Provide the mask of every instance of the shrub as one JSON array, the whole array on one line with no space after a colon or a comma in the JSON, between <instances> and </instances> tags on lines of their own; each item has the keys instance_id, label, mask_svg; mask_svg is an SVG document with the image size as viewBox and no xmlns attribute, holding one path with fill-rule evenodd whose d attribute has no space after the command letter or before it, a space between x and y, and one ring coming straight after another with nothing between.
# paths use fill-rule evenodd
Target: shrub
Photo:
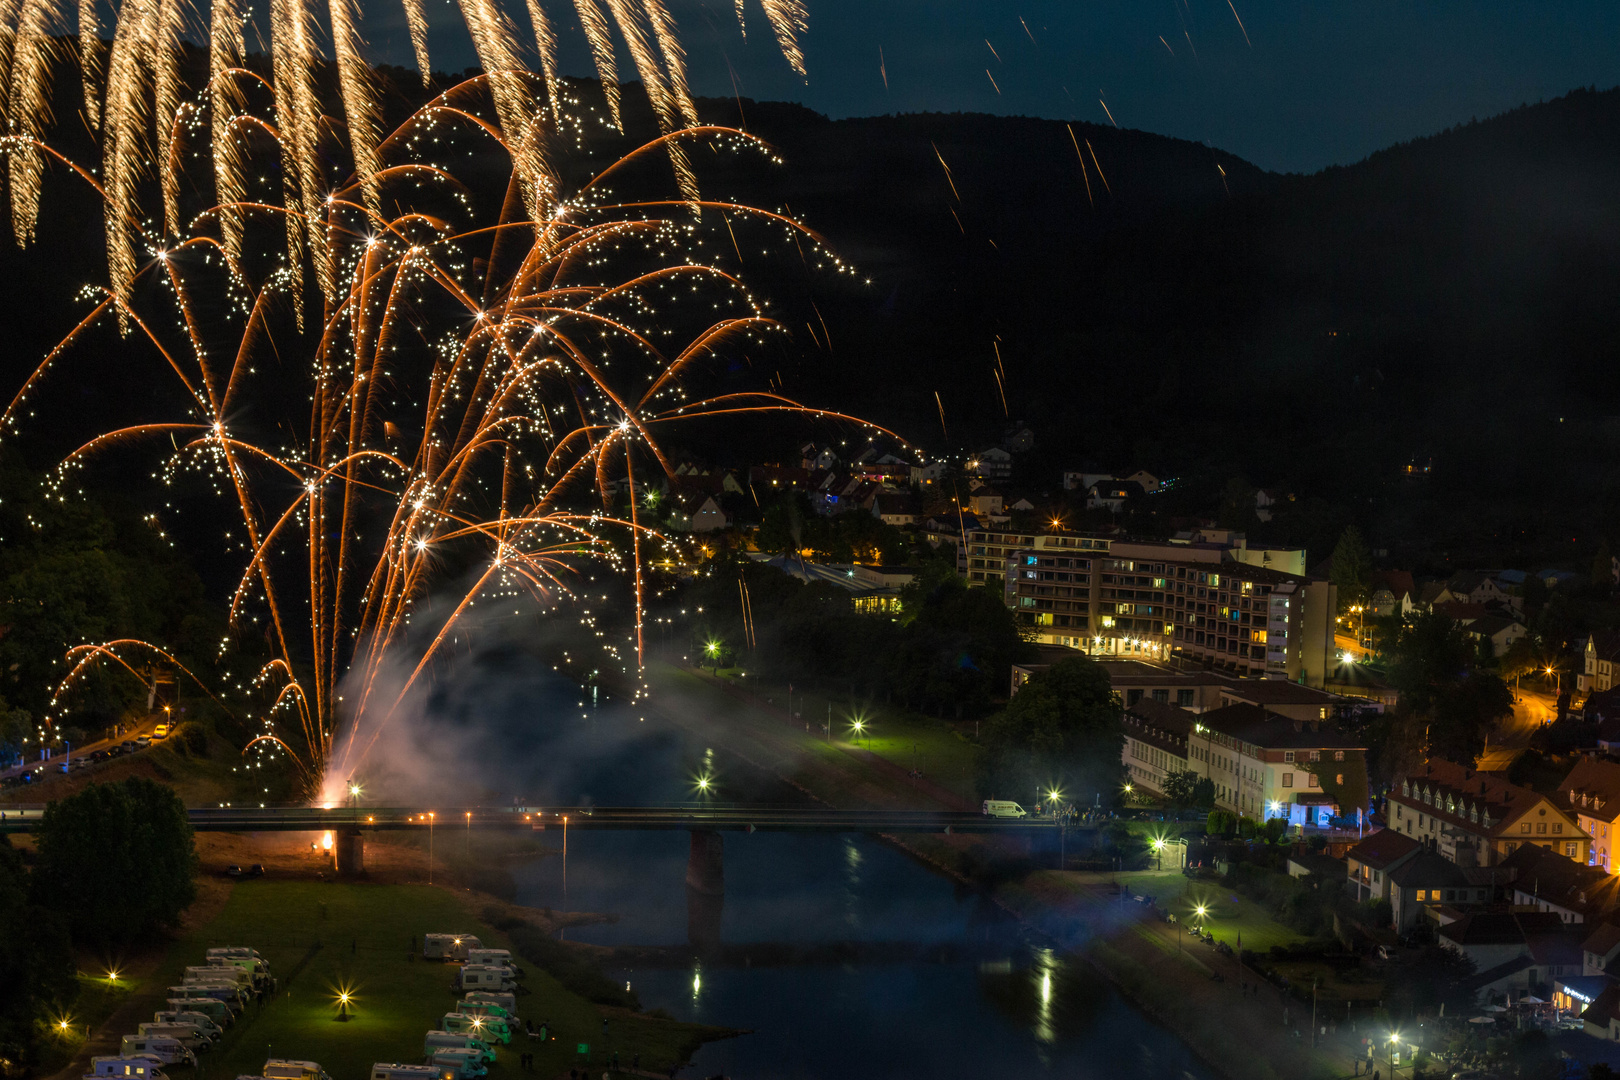
<instances>
[{"instance_id":1,"label":"shrub","mask_svg":"<svg viewBox=\"0 0 1620 1080\"><path fill-rule=\"evenodd\" d=\"M208 732L203 725L194 721L187 721L179 726L172 737L176 739L176 751L187 752L197 757L204 758L209 757Z\"/></svg>"}]
</instances>

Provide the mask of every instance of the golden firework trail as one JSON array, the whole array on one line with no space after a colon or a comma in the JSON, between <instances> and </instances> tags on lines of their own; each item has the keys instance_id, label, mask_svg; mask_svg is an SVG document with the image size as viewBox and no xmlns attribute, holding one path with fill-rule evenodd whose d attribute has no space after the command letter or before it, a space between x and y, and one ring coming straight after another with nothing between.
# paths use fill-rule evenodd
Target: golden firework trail
<instances>
[{"instance_id":1,"label":"golden firework trail","mask_svg":"<svg viewBox=\"0 0 1620 1080\"><path fill-rule=\"evenodd\" d=\"M100 87L100 25L94 0L78 0L79 61L88 127L100 130L109 283L126 301L137 263L141 183L154 165L160 178L166 232L178 236L184 130L203 106L185 100L199 88L185 86L180 64L185 0L124 0L114 18L104 88ZM350 164L366 201L375 203L380 95L358 31L362 10L357 0L327 0L325 27L318 25L318 0L269 0L274 120L253 120L280 144L286 250L293 266L307 253L327 303L336 301L337 284L325 237L312 227L333 184L320 165L331 153L316 83L329 61L336 68ZM13 232L20 246L32 241L51 114L54 61L61 50L59 0L0 0L0 108L6 118ZM552 119L544 124L530 92L531 73L520 58L509 18L493 0L458 0L481 65L489 75L504 146L515 158L522 197L534 216L552 183L544 162L543 133L557 128L562 101L557 74L557 42L544 0L526 0ZM573 0L615 123L619 122L618 83L610 25L600 3L607 2L667 134L697 124L676 27L662 0ZM233 219L244 197L242 96L239 85L246 7L241 0L212 0L208 13L210 147L222 216L220 228L229 253L239 255L240 222ZM783 56L801 77L806 73L799 39L808 24L801 0L763 0ZM428 30L422 0L401 0L423 84L430 82ZM691 209L699 202L683 143L675 139L664 144ZM323 38L332 41L330 58L320 49Z\"/></svg>"},{"instance_id":2,"label":"golden firework trail","mask_svg":"<svg viewBox=\"0 0 1620 1080\"><path fill-rule=\"evenodd\" d=\"M489 620L525 610L553 611L572 596L590 565L603 565L634 583L634 643L612 648L627 670L641 661L647 551L677 546L640 515L640 491L672 474L662 433L695 420L785 413L848 424L861 421L764 390L703 394L702 385L732 354L781 331L739 279L704 253L724 246L720 219L797 237L824 255L821 266L848 273L809 230L782 214L729 202L703 201L714 213L692 220L685 193L618 191L641 175L629 166L685 138L776 158L766 145L734 129L703 127L661 136L545 206L542 217L474 220L461 183L448 166L479 141L508 150L508 191L520 167L502 131L479 114L495 102L495 79L483 75L440 94L379 143L375 182L392 216L374 210L358 177L326 194L303 231L326 238L336 296L306 333L292 328L300 275L275 260L264 243L302 208L238 205L249 260L223 259L224 241L202 228L171 239L139 233L150 254L131 274L127 296L108 284L92 312L46 357L0 418L8 432L31 414L32 396L44 380L63 377L96 327L122 318L134 329L119 364L150 360L181 392L176 414L97 433L64 460L55 486L102 457L151 449L162 456L164 481L195 473L211 479L245 554L228 609L237 642L268 650L256 680L264 729L249 747L285 749L311 797L352 777L411 694L431 683L457 645ZM98 663L130 664L144 643L122 641L75 649L57 700ZM288 411L287 363L303 356L307 420L254 420ZM94 387L93 361L81 374Z\"/></svg>"}]
</instances>

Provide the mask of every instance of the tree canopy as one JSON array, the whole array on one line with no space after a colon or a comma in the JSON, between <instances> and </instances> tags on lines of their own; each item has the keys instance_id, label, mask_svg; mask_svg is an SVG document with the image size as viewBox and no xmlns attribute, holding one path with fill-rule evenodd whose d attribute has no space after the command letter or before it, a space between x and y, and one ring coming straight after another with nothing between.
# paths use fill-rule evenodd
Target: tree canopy
<instances>
[{"instance_id":1,"label":"tree canopy","mask_svg":"<svg viewBox=\"0 0 1620 1080\"><path fill-rule=\"evenodd\" d=\"M1408 617L1392 616L1378 625L1376 639L1389 684L1400 692L1400 704L1385 716L1383 771L1386 777L1427 755L1472 765L1484 748L1486 736L1500 718L1512 710L1512 695L1497 671L1481 666L1477 649L1454 620L1441 613L1427 612Z\"/></svg>"},{"instance_id":2,"label":"tree canopy","mask_svg":"<svg viewBox=\"0 0 1620 1080\"><path fill-rule=\"evenodd\" d=\"M37 1030L54 1012L60 1012L75 999L78 987L73 953L64 917L31 899L28 875L21 858L6 836L0 833L0 970L6 977L0 979L0 1076L27 1070L38 1047Z\"/></svg>"},{"instance_id":3,"label":"tree canopy","mask_svg":"<svg viewBox=\"0 0 1620 1080\"><path fill-rule=\"evenodd\" d=\"M38 854L33 875L34 893L39 902L67 917L76 942L106 946L136 943L161 928L174 926L195 896L196 856L191 828L183 804L171 788L143 778L133 777L114 784L93 784L81 792L49 804L37 835Z\"/></svg>"},{"instance_id":4,"label":"tree canopy","mask_svg":"<svg viewBox=\"0 0 1620 1080\"><path fill-rule=\"evenodd\" d=\"M1106 804L1118 800L1128 776L1121 758L1125 739L1122 724L1123 707L1102 664L1079 657L1062 661L1032 676L1003 710L991 718L983 738L980 789L994 797L1011 798L1056 789L1075 802L1089 802L1099 794Z\"/></svg>"}]
</instances>

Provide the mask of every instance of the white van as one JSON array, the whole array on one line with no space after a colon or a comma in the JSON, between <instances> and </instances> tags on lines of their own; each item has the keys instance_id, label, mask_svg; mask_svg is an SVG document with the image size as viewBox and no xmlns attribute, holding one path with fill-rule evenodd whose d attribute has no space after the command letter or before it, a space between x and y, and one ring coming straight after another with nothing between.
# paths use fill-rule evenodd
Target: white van
<instances>
[{"instance_id":1,"label":"white van","mask_svg":"<svg viewBox=\"0 0 1620 1080\"><path fill-rule=\"evenodd\" d=\"M433 1066L455 1068L457 1080L476 1080L487 1075L487 1068L477 1051L462 1049L438 1049L429 1056L429 1061Z\"/></svg>"},{"instance_id":2,"label":"white van","mask_svg":"<svg viewBox=\"0 0 1620 1080\"><path fill-rule=\"evenodd\" d=\"M195 1055L178 1039L168 1036L150 1035L124 1035L121 1042L121 1055L125 1057L141 1056L155 1059L164 1064L195 1065Z\"/></svg>"},{"instance_id":3,"label":"white van","mask_svg":"<svg viewBox=\"0 0 1620 1080\"><path fill-rule=\"evenodd\" d=\"M377 1063L372 1066L371 1080L456 1080L458 1071L457 1067L414 1064Z\"/></svg>"},{"instance_id":4,"label":"white van","mask_svg":"<svg viewBox=\"0 0 1620 1080\"><path fill-rule=\"evenodd\" d=\"M201 1034L216 1042L222 1037L223 1031L208 1014L198 1011L179 1010L158 1011L154 1013L154 1022L161 1024L188 1024L198 1029Z\"/></svg>"},{"instance_id":5,"label":"white van","mask_svg":"<svg viewBox=\"0 0 1620 1080\"><path fill-rule=\"evenodd\" d=\"M167 991L171 999L212 999L217 1001L233 1015L239 1015L244 1009L239 988L232 985L219 984L213 985L188 982L182 985L168 987Z\"/></svg>"},{"instance_id":6,"label":"white van","mask_svg":"<svg viewBox=\"0 0 1620 1080\"><path fill-rule=\"evenodd\" d=\"M512 1020L516 1019L515 994L487 991L469 991L464 996L458 1011L469 1013L493 1015Z\"/></svg>"},{"instance_id":7,"label":"white van","mask_svg":"<svg viewBox=\"0 0 1620 1080\"><path fill-rule=\"evenodd\" d=\"M240 959L252 960L258 964L262 970L269 971L269 966L266 960L252 948L244 947L217 947L206 949L205 958L211 962L219 958Z\"/></svg>"},{"instance_id":8,"label":"white van","mask_svg":"<svg viewBox=\"0 0 1620 1080\"><path fill-rule=\"evenodd\" d=\"M166 1004L170 1010L204 1015L218 1027L222 1029L232 1023L234 1016L230 1008L225 1002L191 993L191 988L171 988L171 993L175 989L186 991L184 996L166 998Z\"/></svg>"},{"instance_id":9,"label":"white van","mask_svg":"<svg viewBox=\"0 0 1620 1080\"><path fill-rule=\"evenodd\" d=\"M516 966L510 950L489 948L468 948L466 952L466 963L478 965Z\"/></svg>"},{"instance_id":10,"label":"white van","mask_svg":"<svg viewBox=\"0 0 1620 1080\"><path fill-rule=\"evenodd\" d=\"M166 1004L178 1013L202 1014L222 1028L229 1025L234 1018L232 1011L224 1001L187 992L181 996L166 998ZM192 988L171 988L171 992L178 989L189 992Z\"/></svg>"},{"instance_id":11,"label":"white van","mask_svg":"<svg viewBox=\"0 0 1620 1080\"><path fill-rule=\"evenodd\" d=\"M440 1049L465 1049L478 1051L486 1063L496 1061L496 1051L485 1042L471 1035L437 1030L426 1032L424 1043L424 1056L430 1056Z\"/></svg>"},{"instance_id":12,"label":"white van","mask_svg":"<svg viewBox=\"0 0 1620 1080\"><path fill-rule=\"evenodd\" d=\"M138 1023L138 1034L144 1036L164 1036L174 1038L194 1053L205 1051L211 1047L213 1040L194 1024L157 1022Z\"/></svg>"},{"instance_id":13,"label":"white van","mask_svg":"<svg viewBox=\"0 0 1620 1080\"><path fill-rule=\"evenodd\" d=\"M226 963L217 964L211 963L206 965L185 967L184 972L187 979L195 978L205 981L228 981L251 990L256 984L253 970Z\"/></svg>"},{"instance_id":14,"label":"white van","mask_svg":"<svg viewBox=\"0 0 1620 1080\"><path fill-rule=\"evenodd\" d=\"M481 940L475 936L467 934L449 934L432 933L423 935L424 958L459 961L465 959L468 950L482 948Z\"/></svg>"},{"instance_id":15,"label":"white van","mask_svg":"<svg viewBox=\"0 0 1620 1080\"><path fill-rule=\"evenodd\" d=\"M169 1080L156 1059L144 1056L133 1057L117 1056L94 1056L92 1060L92 1072L86 1075L85 1080L106 1080L111 1077L120 1080Z\"/></svg>"},{"instance_id":16,"label":"white van","mask_svg":"<svg viewBox=\"0 0 1620 1080\"><path fill-rule=\"evenodd\" d=\"M1003 800L985 800L982 805L982 811L985 816L1020 818L1027 816L1027 811L1016 802Z\"/></svg>"},{"instance_id":17,"label":"white van","mask_svg":"<svg viewBox=\"0 0 1620 1080\"><path fill-rule=\"evenodd\" d=\"M285 1059L268 1059L261 1073L266 1080L331 1080L319 1064L314 1062Z\"/></svg>"},{"instance_id":18,"label":"white van","mask_svg":"<svg viewBox=\"0 0 1620 1080\"><path fill-rule=\"evenodd\" d=\"M511 1040L511 1026L503 1018L457 1013L450 1013L443 1016L438 1030L461 1034L468 1034L487 1042L498 1042L504 1045L509 1045Z\"/></svg>"},{"instance_id":19,"label":"white van","mask_svg":"<svg viewBox=\"0 0 1620 1080\"><path fill-rule=\"evenodd\" d=\"M516 984L516 971L508 966L478 965L468 964L459 969L453 989L460 990L482 989L500 991L509 991L514 989Z\"/></svg>"}]
</instances>

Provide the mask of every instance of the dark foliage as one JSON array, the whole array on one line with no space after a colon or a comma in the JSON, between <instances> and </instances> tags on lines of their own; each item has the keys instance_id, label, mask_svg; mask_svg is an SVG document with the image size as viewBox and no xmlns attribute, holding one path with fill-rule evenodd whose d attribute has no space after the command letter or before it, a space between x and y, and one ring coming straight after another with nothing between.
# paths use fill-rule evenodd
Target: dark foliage
<instances>
[{"instance_id":1,"label":"dark foliage","mask_svg":"<svg viewBox=\"0 0 1620 1080\"><path fill-rule=\"evenodd\" d=\"M1127 774L1121 759L1123 744L1122 705L1103 666L1087 658L1066 659L1034 675L989 723L984 734L979 789L1000 798L1056 789L1078 804L1091 805L1098 794L1110 806L1121 797Z\"/></svg>"},{"instance_id":2,"label":"dark foliage","mask_svg":"<svg viewBox=\"0 0 1620 1080\"><path fill-rule=\"evenodd\" d=\"M6 836L0 834L0 971L5 974L0 980L0 1075L23 1072L32 1064L37 1046L36 1027L67 1008L77 994L74 957L65 919L59 913L31 900L28 874L19 855Z\"/></svg>"},{"instance_id":3,"label":"dark foliage","mask_svg":"<svg viewBox=\"0 0 1620 1080\"><path fill-rule=\"evenodd\" d=\"M181 914L195 897L197 858L186 810L172 789L144 778L129 778L115 784L94 784L78 794L50 803L37 836L38 854L33 877L34 894L41 903L66 917L77 943L106 947L139 943L161 929L177 926Z\"/></svg>"}]
</instances>

